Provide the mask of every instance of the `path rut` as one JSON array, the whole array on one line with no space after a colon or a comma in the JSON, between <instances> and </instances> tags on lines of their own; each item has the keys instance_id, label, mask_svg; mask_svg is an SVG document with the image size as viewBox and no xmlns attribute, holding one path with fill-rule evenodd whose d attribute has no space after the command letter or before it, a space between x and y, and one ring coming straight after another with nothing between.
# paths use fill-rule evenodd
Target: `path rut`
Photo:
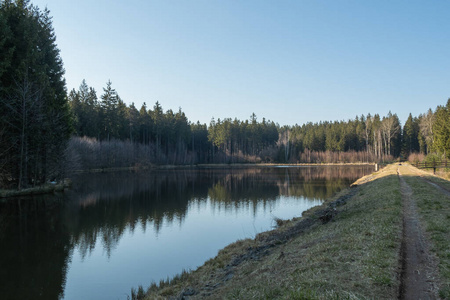
<instances>
[{"instance_id":1,"label":"path rut","mask_svg":"<svg viewBox=\"0 0 450 300\"><path fill-rule=\"evenodd\" d=\"M402 262L401 283L399 299L434 299L438 298L437 293L437 288L434 282L437 277L436 272L436 267L429 249L429 243L426 238L421 227L413 194L412 188L408 185L398 169L397 171L399 176L403 206L403 237L401 250Z\"/></svg>"}]
</instances>

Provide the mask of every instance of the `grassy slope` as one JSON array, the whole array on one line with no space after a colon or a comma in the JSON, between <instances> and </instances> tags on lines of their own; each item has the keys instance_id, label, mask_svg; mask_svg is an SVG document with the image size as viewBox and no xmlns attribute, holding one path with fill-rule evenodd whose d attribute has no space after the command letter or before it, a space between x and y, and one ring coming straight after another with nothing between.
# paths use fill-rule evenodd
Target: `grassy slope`
<instances>
[{"instance_id":1,"label":"grassy slope","mask_svg":"<svg viewBox=\"0 0 450 300\"><path fill-rule=\"evenodd\" d=\"M158 287L154 284L147 293L147 299L164 298L175 296L196 294L189 299L205 297L211 299L360 299L368 298L387 299L397 298L400 284L400 252L402 225L402 206L399 182L396 172L397 166L391 165L380 171L357 182L358 187L344 191L320 207L314 208L304 214L302 218L289 222L277 230L260 234L253 240L244 240L233 244L220 251L217 257L208 261L200 268L190 273L185 273L172 281L163 283ZM443 276L449 276L448 231L450 220L448 212L448 204L425 204L419 201L421 213L426 214L422 207L429 205L432 223L428 227L437 235L433 239L436 243L438 255L444 257ZM318 218L330 210L329 206L335 199L341 199L346 193L354 195L344 204L336 207L337 213L330 222L324 223ZM285 233L297 227L303 227L302 233L290 235L288 239L279 239ZM407 182L417 190L420 182ZM447 210L446 215L439 212L441 206ZM424 193L431 188L423 185ZM436 214L443 220L437 222ZM408 181L417 179L410 177Z\"/></svg>"}]
</instances>

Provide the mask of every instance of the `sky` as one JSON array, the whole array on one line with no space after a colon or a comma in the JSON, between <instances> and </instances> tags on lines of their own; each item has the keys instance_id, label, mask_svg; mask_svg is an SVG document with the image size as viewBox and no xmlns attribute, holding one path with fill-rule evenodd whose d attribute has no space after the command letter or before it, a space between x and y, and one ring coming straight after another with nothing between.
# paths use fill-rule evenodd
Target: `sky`
<instances>
[{"instance_id":1,"label":"sky","mask_svg":"<svg viewBox=\"0 0 450 300\"><path fill-rule=\"evenodd\" d=\"M101 0L31 0L32 4L49 9L64 64L67 90L78 89L82 80L95 89L99 98L108 79L126 104L134 103L138 110L145 101L149 110L158 101L164 110L181 108L190 121L209 124L211 118L235 118L246 120L254 112L260 121L264 118L285 126L310 122L346 120L370 113L385 116L390 111L397 114L403 125L410 112L415 116L445 104L450 96L450 23L448 19L450 1L381 0L373 1L332 0L326 1L203 0L178 1L120 0L111 1Z\"/></svg>"}]
</instances>

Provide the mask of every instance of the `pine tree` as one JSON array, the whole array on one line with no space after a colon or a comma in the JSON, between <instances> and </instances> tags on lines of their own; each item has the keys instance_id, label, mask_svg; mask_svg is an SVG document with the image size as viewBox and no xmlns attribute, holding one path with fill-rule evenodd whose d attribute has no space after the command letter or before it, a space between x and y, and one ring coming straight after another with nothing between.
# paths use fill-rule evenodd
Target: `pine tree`
<instances>
[{"instance_id":1,"label":"pine tree","mask_svg":"<svg viewBox=\"0 0 450 300\"><path fill-rule=\"evenodd\" d=\"M154 128L153 128L155 136L156 148L156 154L158 160L160 155L161 155L162 139L161 137L163 133L164 122L163 119L164 118L163 113L163 109L159 102L157 101L154 106L152 112L150 113L152 121Z\"/></svg>"},{"instance_id":2,"label":"pine tree","mask_svg":"<svg viewBox=\"0 0 450 300\"><path fill-rule=\"evenodd\" d=\"M61 167L66 143L71 132L71 117L66 95L63 64L56 44L56 40L49 11L41 12L37 7L29 5L29 1L1 1L0 6L0 51L2 58L0 65L0 133L5 131L4 142L0 146L2 175L9 178L8 182L2 181L3 186L15 185L20 189L32 183L33 185L45 182L49 178L55 178L63 176Z\"/></svg>"},{"instance_id":3,"label":"pine tree","mask_svg":"<svg viewBox=\"0 0 450 300\"><path fill-rule=\"evenodd\" d=\"M419 132L418 119L412 117L411 112L403 128L402 141L402 154L403 158L407 159L410 154L416 152L420 151L419 142Z\"/></svg>"},{"instance_id":4,"label":"pine tree","mask_svg":"<svg viewBox=\"0 0 450 300\"><path fill-rule=\"evenodd\" d=\"M116 91L112 87L112 82L108 80L106 88L103 88L104 93L101 97L102 119L102 138L108 140L118 137L118 131L119 126L118 121L118 111L119 99Z\"/></svg>"},{"instance_id":5,"label":"pine tree","mask_svg":"<svg viewBox=\"0 0 450 300\"><path fill-rule=\"evenodd\" d=\"M127 117L129 124L129 138L132 143L135 143L139 137L139 112L135 106L133 102L129 107L127 111Z\"/></svg>"},{"instance_id":6,"label":"pine tree","mask_svg":"<svg viewBox=\"0 0 450 300\"><path fill-rule=\"evenodd\" d=\"M439 106L436 110L435 115L435 119L432 127L434 136L434 140L433 147L436 151L442 154L448 158L450 158L450 100L449 98L446 106Z\"/></svg>"}]
</instances>

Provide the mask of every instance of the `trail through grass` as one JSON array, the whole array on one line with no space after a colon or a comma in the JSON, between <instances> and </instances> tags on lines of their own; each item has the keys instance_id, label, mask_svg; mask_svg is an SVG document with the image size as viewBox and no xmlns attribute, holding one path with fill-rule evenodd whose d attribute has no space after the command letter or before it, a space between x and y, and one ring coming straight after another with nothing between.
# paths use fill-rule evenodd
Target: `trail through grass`
<instances>
[{"instance_id":1,"label":"trail through grass","mask_svg":"<svg viewBox=\"0 0 450 300\"><path fill-rule=\"evenodd\" d=\"M449 182L440 178L419 170L410 166L403 166L401 170L404 174L405 181L411 186L412 190L413 196L417 204L419 216L427 236L431 242L431 250L435 256L439 271L438 278L429 278L440 284L439 293L439 297L446 299L450 299L450 194L430 184L429 181L445 189L450 186Z\"/></svg>"}]
</instances>

